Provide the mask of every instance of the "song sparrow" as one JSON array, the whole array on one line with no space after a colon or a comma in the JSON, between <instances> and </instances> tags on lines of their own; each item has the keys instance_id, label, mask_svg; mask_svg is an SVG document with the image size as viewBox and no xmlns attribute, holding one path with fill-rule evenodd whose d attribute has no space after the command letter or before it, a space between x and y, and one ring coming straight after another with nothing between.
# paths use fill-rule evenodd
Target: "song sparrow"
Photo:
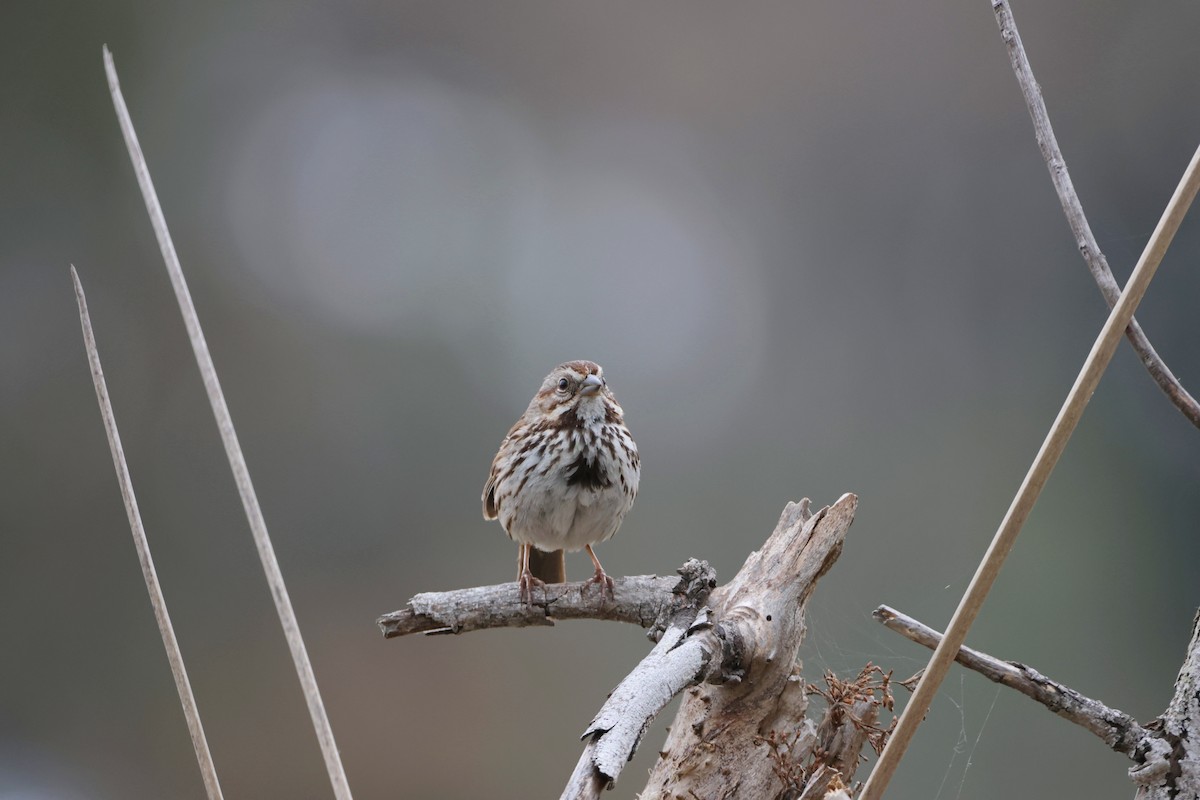
<instances>
[{"instance_id":1,"label":"song sparrow","mask_svg":"<svg viewBox=\"0 0 1200 800\"><path fill-rule=\"evenodd\" d=\"M587 549L596 572L590 580L611 596L613 585L591 547L616 533L634 500L639 485L640 461L637 447L624 422L623 410L607 386L601 366L589 361L570 361L555 368L545 379L526 410L501 443L482 493L484 519L499 519L507 535L519 543L518 580L522 599L530 603L532 586L564 581L563 550Z\"/></svg>"}]
</instances>

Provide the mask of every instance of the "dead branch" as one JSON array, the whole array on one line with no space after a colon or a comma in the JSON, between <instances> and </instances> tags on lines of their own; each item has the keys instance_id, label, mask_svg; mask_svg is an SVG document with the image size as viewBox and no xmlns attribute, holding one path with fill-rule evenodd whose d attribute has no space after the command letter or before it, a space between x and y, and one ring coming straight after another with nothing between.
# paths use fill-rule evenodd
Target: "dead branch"
<instances>
[{"instance_id":1,"label":"dead branch","mask_svg":"<svg viewBox=\"0 0 1200 800\"><path fill-rule=\"evenodd\" d=\"M684 578L678 596L683 598L657 645L614 690L582 736L587 744L561 796L563 800L599 797L602 790L611 787L636 750L643 735L665 705L680 691L720 668L721 647L714 638L702 635L711 629L704 604L715 582L715 574L706 563L693 560L680 571Z\"/></svg>"},{"instance_id":2,"label":"dead branch","mask_svg":"<svg viewBox=\"0 0 1200 800\"><path fill-rule=\"evenodd\" d=\"M482 629L508 627L547 626L564 619L591 619L626 622L662 632L668 619L686 602L690 574L708 564L692 559L678 571L684 578L664 576L634 576L615 579L612 599L601 602L595 583L585 582L548 585L544 591L535 592L533 605L527 605L520 600L517 582L497 585L415 595L404 608L381 616L377 621L386 639L418 633L435 634L459 634Z\"/></svg>"},{"instance_id":3,"label":"dead branch","mask_svg":"<svg viewBox=\"0 0 1200 800\"><path fill-rule=\"evenodd\" d=\"M793 761L799 764L824 746L817 736L802 735L811 722L805 719L806 691L796 666L796 652L804 634L804 606L818 579L830 568L839 555L858 500L852 495L844 495L837 503L810 516L806 502L787 506L776 528L761 550L751 554L735 578L712 593L708 626L689 640L703 642L712 656L702 664L701 683L686 694L645 790L639 795L645 800L682 797L801 797L804 790L794 793L782 784L764 738L774 733L777 741L801 731ZM836 769L829 763L826 784ZM853 775L840 776L849 783ZM849 763L857 764L857 754Z\"/></svg>"},{"instance_id":4,"label":"dead branch","mask_svg":"<svg viewBox=\"0 0 1200 800\"><path fill-rule=\"evenodd\" d=\"M1153 723L1142 727L1132 716L1083 695L1018 662L1003 661L967 647L960 648L956 661L993 681L1017 690L1064 718L1081 726L1098 736L1112 749L1131 758L1135 763L1129 770L1130 777L1138 787L1136 800L1171 800L1200 798L1200 740L1190 734L1200 720L1200 616L1199 612L1195 618L1186 658L1176 681L1174 698L1165 712ZM887 606L879 606L872 616L890 629L925 647L934 648L943 637L940 633Z\"/></svg>"},{"instance_id":5,"label":"dead branch","mask_svg":"<svg viewBox=\"0 0 1200 800\"><path fill-rule=\"evenodd\" d=\"M1107 706L1045 676L1033 668L1019 662L1005 661L964 646L959 649L955 661L995 682L1013 689L1040 703L1058 715L1088 730L1100 738L1113 750L1135 759L1146 752L1151 733L1130 715ZM873 613L873 617L888 628L925 647L934 649L942 638L942 634L918 621L887 606L880 606Z\"/></svg>"},{"instance_id":6,"label":"dead branch","mask_svg":"<svg viewBox=\"0 0 1200 800\"><path fill-rule=\"evenodd\" d=\"M1082 208L1052 127L1040 88L1035 78L1007 0L992 0L992 5L1014 72L1033 122L1037 141L1065 215L1081 254L1110 309L1117 303L1121 290L1095 238ZM1131 319L1125 331L1126 337L1151 376L1170 400L1195 426L1200 427L1200 405L1186 390L1157 353L1136 319Z\"/></svg>"},{"instance_id":7,"label":"dead branch","mask_svg":"<svg viewBox=\"0 0 1200 800\"><path fill-rule=\"evenodd\" d=\"M1130 777L1138 786L1135 800L1194 800L1200 797L1200 738L1195 733L1200 722L1200 612L1195 617L1185 660L1176 679L1174 696L1166 711L1149 727L1153 730L1154 738L1142 764L1130 770Z\"/></svg>"},{"instance_id":8,"label":"dead branch","mask_svg":"<svg viewBox=\"0 0 1200 800\"><path fill-rule=\"evenodd\" d=\"M613 600L602 603L585 584L551 585L529 608L521 602L516 583L415 596L406 607L377 620L387 638L414 633L459 633L486 628L553 624L556 619L587 618L623 621L649 627L658 644L616 688L584 732L585 747L561 798L595 798L615 783L652 721L672 698L690 686L642 798L727 796L815 798L839 791L852 780L864 742L880 748L886 732L875 723L879 707L892 708L886 678L870 665L854 683L827 678L827 710L819 726L805 718L808 688L800 676L795 654L804 634L804 605L817 581L837 559L858 502L848 493L832 506L812 514L808 500L787 505L774 532L727 585L714 589L715 575L707 563L692 559L680 569L681 579L650 575L617 579Z\"/></svg>"}]
</instances>

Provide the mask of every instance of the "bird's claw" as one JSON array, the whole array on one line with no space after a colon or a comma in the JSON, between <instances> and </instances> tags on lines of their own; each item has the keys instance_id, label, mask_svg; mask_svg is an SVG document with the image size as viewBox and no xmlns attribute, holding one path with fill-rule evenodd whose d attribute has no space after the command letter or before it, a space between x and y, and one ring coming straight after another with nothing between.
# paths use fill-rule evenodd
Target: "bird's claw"
<instances>
[{"instance_id":1,"label":"bird's claw","mask_svg":"<svg viewBox=\"0 0 1200 800\"><path fill-rule=\"evenodd\" d=\"M602 603L606 598L609 600L615 600L615 581L602 569L598 568L592 577L585 582L583 589L586 591L589 585L596 584L600 587Z\"/></svg>"},{"instance_id":2,"label":"bird's claw","mask_svg":"<svg viewBox=\"0 0 1200 800\"><path fill-rule=\"evenodd\" d=\"M527 607L532 608L533 604L533 587L541 587L545 597L545 582L533 575L530 570L523 571L518 580L520 601Z\"/></svg>"}]
</instances>

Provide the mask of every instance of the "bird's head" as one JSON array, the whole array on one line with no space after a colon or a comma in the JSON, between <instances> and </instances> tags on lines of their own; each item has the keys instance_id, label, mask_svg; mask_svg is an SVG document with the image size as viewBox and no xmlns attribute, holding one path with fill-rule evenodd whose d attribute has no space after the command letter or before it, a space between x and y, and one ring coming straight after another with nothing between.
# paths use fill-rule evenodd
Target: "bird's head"
<instances>
[{"instance_id":1,"label":"bird's head","mask_svg":"<svg viewBox=\"0 0 1200 800\"><path fill-rule=\"evenodd\" d=\"M544 380L540 389L533 399L531 409L567 424L584 424L588 422L610 420L621 417L622 412L604 377L602 368L594 362L582 360L565 362L555 368Z\"/></svg>"}]
</instances>

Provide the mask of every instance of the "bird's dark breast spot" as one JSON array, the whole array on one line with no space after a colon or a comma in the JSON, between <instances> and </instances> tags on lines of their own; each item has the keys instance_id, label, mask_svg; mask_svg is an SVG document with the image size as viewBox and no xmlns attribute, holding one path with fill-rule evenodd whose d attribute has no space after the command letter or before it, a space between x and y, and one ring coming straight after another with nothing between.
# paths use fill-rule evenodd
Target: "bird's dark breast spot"
<instances>
[{"instance_id":1,"label":"bird's dark breast spot","mask_svg":"<svg viewBox=\"0 0 1200 800\"><path fill-rule=\"evenodd\" d=\"M584 427L584 423L579 417L573 405L557 417L556 423L556 427L562 430L581 429Z\"/></svg>"},{"instance_id":2,"label":"bird's dark breast spot","mask_svg":"<svg viewBox=\"0 0 1200 800\"><path fill-rule=\"evenodd\" d=\"M585 455L581 454L567 467L567 485L572 486L580 486L587 489L599 489L611 487L612 483L605 470L597 460L589 460Z\"/></svg>"}]
</instances>

